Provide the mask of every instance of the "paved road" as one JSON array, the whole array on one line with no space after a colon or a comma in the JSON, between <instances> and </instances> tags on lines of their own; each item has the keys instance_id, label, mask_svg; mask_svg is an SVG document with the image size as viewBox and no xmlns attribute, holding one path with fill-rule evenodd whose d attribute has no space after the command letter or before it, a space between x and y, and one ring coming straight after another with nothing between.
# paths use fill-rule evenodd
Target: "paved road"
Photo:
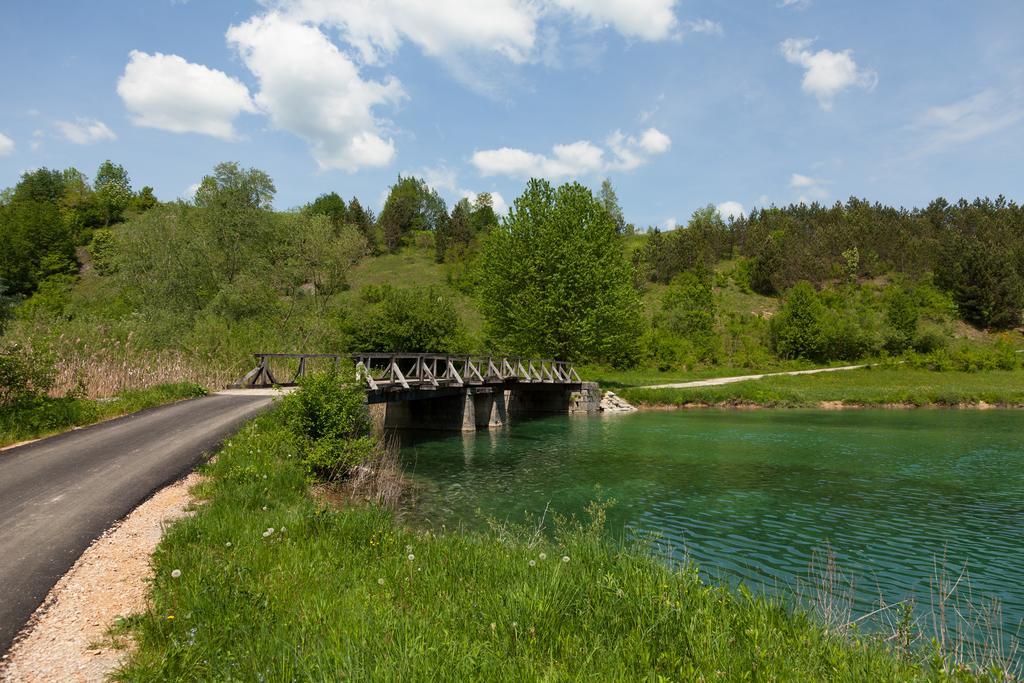
<instances>
[{"instance_id":1,"label":"paved road","mask_svg":"<svg viewBox=\"0 0 1024 683\"><path fill-rule=\"evenodd\" d=\"M94 539L153 493L191 470L205 455L250 418L271 404L272 396L244 394L215 395L159 407L0 452L0 653L6 652L13 639L50 590Z\"/></svg>"},{"instance_id":2,"label":"paved road","mask_svg":"<svg viewBox=\"0 0 1024 683\"><path fill-rule=\"evenodd\" d=\"M771 373L715 378L678 383L645 386L637 388L652 389L680 389L715 386L776 376L793 376L853 370L868 367L867 365L852 365L837 367L821 368L806 370Z\"/></svg>"}]
</instances>

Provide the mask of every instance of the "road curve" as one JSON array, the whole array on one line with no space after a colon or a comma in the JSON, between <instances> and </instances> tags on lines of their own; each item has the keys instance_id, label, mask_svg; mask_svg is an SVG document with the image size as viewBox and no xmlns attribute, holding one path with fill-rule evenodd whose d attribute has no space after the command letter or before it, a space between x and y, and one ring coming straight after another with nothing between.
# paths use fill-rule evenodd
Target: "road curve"
<instances>
[{"instance_id":1,"label":"road curve","mask_svg":"<svg viewBox=\"0 0 1024 683\"><path fill-rule=\"evenodd\" d=\"M180 478L222 441L273 401L272 395L213 395L154 408L0 452L0 654L6 652L17 634L59 578L63 576L92 541L158 489Z\"/></svg>"}]
</instances>

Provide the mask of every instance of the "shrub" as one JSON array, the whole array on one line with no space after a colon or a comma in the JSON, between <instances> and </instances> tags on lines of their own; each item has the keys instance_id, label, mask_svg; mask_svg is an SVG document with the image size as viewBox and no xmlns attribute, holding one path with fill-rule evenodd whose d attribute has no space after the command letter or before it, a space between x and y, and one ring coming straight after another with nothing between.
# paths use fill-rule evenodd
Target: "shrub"
<instances>
[{"instance_id":1,"label":"shrub","mask_svg":"<svg viewBox=\"0 0 1024 683\"><path fill-rule=\"evenodd\" d=\"M772 320L771 327L773 348L780 357L786 359L821 359L824 349L823 321L825 310L814 287L808 282L802 280L792 287L787 294L786 301L782 309Z\"/></svg>"},{"instance_id":2,"label":"shrub","mask_svg":"<svg viewBox=\"0 0 1024 683\"><path fill-rule=\"evenodd\" d=\"M88 248L93 266L99 275L110 275L116 272L116 238L113 231L108 228L100 228L95 231Z\"/></svg>"},{"instance_id":3,"label":"shrub","mask_svg":"<svg viewBox=\"0 0 1024 683\"><path fill-rule=\"evenodd\" d=\"M46 353L38 350L27 350L17 346L9 346L0 350L0 409L26 405L44 397L53 385L54 379L53 363Z\"/></svg>"},{"instance_id":4,"label":"shrub","mask_svg":"<svg viewBox=\"0 0 1024 683\"><path fill-rule=\"evenodd\" d=\"M331 373L311 375L301 381L299 390L286 397L282 402L282 415L301 452L301 459L308 474L317 478L332 479L340 477L366 460L371 453L375 442L370 434L371 422L363 388L357 382L344 382L341 378L355 376L351 368L347 368L339 374Z\"/></svg>"},{"instance_id":5,"label":"shrub","mask_svg":"<svg viewBox=\"0 0 1024 683\"><path fill-rule=\"evenodd\" d=\"M432 289L399 289L384 285L376 291L364 289L364 301L377 299L379 303L362 311L360 317L355 320L352 333L355 348L360 351L457 353L465 350L467 345L466 334L463 324L451 301Z\"/></svg>"}]
</instances>

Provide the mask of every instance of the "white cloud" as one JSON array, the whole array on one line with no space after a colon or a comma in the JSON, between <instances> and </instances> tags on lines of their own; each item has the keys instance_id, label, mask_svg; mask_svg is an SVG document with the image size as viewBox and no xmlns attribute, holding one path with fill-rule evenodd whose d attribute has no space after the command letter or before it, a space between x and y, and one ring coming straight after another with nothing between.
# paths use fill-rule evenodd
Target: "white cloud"
<instances>
[{"instance_id":1,"label":"white cloud","mask_svg":"<svg viewBox=\"0 0 1024 683\"><path fill-rule=\"evenodd\" d=\"M800 191L800 195L797 200L798 203L810 204L828 198L829 193L825 186L828 184L828 181L797 173L792 173L789 183L790 188Z\"/></svg>"},{"instance_id":2,"label":"white cloud","mask_svg":"<svg viewBox=\"0 0 1024 683\"><path fill-rule=\"evenodd\" d=\"M673 10L677 0L553 0L553 4L595 25L601 26L609 25L625 36L650 41L655 41L669 38L678 24Z\"/></svg>"},{"instance_id":3,"label":"white cloud","mask_svg":"<svg viewBox=\"0 0 1024 683\"><path fill-rule=\"evenodd\" d=\"M700 19L688 21L684 23L685 28L688 32L719 36L724 36L724 29L721 23L707 19Z\"/></svg>"},{"instance_id":4,"label":"white cloud","mask_svg":"<svg viewBox=\"0 0 1024 683\"><path fill-rule=\"evenodd\" d=\"M878 78L877 73L869 69L860 69L853 58L851 50L835 52L825 49L814 52L810 49L814 41L810 39L787 39L780 44L781 53L789 63L803 67L805 72L802 82L802 89L807 93L815 96L823 110L828 111L832 109L835 97L852 86L871 91L877 84Z\"/></svg>"},{"instance_id":5,"label":"white cloud","mask_svg":"<svg viewBox=\"0 0 1024 683\"><path fill-rule=\"evenodd\" d=\"M393 139L381 136L383 122L374 116L373 108L379 105L398 103L405 95L400 83L394 77L382 82L363 80L356 65L316 27L288 20L275 12L230 28L227 33L228 42L237 49L243 61L259 80L260 89L254 98L260 109L267 113L276 127L289 131L305 139L321 169L340 169L352 172L364 167L386 166L396 155Z\"/></svg>"},{"instance_id":6,"label":"white cloud","mask_svg":"<svg viewBox=\"0 0 1024 683\"><path fill-rule=\"evenodd\" d=\"M116 140L117 136L106 124L98 120L80 118L75 122L59 121L54 124L60 132L67 140L80 145L87 145L102 141L109 141Z\"/></svg>"},{"instance_id":7,"label":"white cloud","mask_svg":"<svg viewBox=\"0 0 1024 683\"><path fill-rule=\"evenodd\" d=\"M674 216L666 219L663 222L661 226L663 230L667 231L676 229L679 225L676 218Z\"/></svg>"},{"instance_id":8,"label":"white cloud","mask_svg":"<svg viewBox=\"0 0 1024 683\"><path fill-rule=\"evenodd\" d=\"M12 154L15 149L15 143L11 138L0 132L0 158Z\"/></svg>"},{"instance_id":9,"label":"white cloud","mask_svg":"<svg viewBox=\"0 0 1024 683\"><path fill-rule=\"evenodd\" d=\"M664 153L671 147L671 141L668 136L654 128L649 128L638 137L624 135L621 131L614 131L606 141L607 150L587 140L553 146L551 155L538 154L515 148L504 147L499 149L476 151L472 157L472 162L483 176L506 175L516 177L574 178L613 171L630 171L648 162L651 157Z\"/></svg>"},{"instance_id":10,"label":"white cloud","mask_svg":"<svg viewBox=\"0 0 1024 683\"><path fill-rule=\"evenodd\" d=\"M716 207L718 212L723 219L727 220L731 218L737 219L742 217L745 213L745 209L741 203L734 201L727 201L720 204Z\"/></svg>"},{"instance_id":11,"label":"white cloud","mask_svg":"<svg viewBox=\"0 0 1024 683\"><path fill-rule=\"evenodd\" d=\"M236 139L233 122L243 112L255 113L256 109L245 85L221 71L189 62L177 55L154 54L132 51L124 73L118 82L117 91L131 113L133 122L137 125L181 133L199 133L227 140Z\"/></svg>"},{"instance_id":12,"label":"white cloud","mask_svg":"<svg viewBox=\"0 0 1024 683\"><path fill-rule=\"evenodd\" d=\"M915 127L929 132L930 138L920 153L925 153L972 141L1005 129L1024 120L1024 89L999 90L990 88L953 103L927 109Z\"/></svg>"},{"instance_id":13,"label":"white cloud","mask_svg":"<svg viewBox=\"0 0 1024 683\"><path fill-rule=\"evenodd\" d=\"M782 0L777 4L780 7L799 9L805 9L811 5L814 0Z\"/></svg>"},{"instance_id":14,"label":"white cloud","mask_svg":"<svg viewBox=\"0 0 1024 683\"><path fill-rule=\"evenodd\" d=\"M457 192L457 187L458 183L456 171L442 164L440 166L423 168L420 172L405 175L414 175L422 178L427 185L434 189L439 191L443 190L453 193Z\"/></svg>"},{"instance_id":15,"label":"white cloud","mask_svg":"<svg viewBox=\"0 0 1024 683\"><path fill-rule=\"evenodd\" d=\"M181 195L181 198L189 201L193 201L197 192L200 187L200 183L192 183L185 189Z\"/></svg>"}]
</instances>

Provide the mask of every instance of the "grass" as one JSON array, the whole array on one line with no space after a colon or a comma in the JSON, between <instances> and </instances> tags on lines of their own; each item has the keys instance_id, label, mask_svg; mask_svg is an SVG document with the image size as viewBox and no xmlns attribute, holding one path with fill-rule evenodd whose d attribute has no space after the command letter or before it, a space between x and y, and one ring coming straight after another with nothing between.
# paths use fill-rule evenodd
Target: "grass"
<instances>
[{"instance_id":1,"label":"grass","mask_svg":"<svg viewBox=\"0 0 1024 683\"><path fill-rule=\"evenodd\" d=\"M965 372L940 372L909 368L875 368L798 376L773 377L718 386L687 389L653 389L627 388L620 392L624 398L638 405L662 406L711 405L754 405L768 407L816 407L823 403L839 402L845 405L862 406L906 405L919 407L973 405L983 403L1011 406L1024 406L1024 370Z\"/></svg>"},{"instance_id":2,"label":"grass","mask_svg":"<svg viewBox=\"0 0 1024 683\"><path fill-rule=\"evenodd\" d=\"M243 429L204 470L208 478L196 492L206 500L192 517L177 522L166 534L153 557L154 574L149 611L123 622L138 646L115 678L126 681L177 680L405 680L888 680L941 679L943 674L855 632L841 637L781 600L703 583L692 565L666 566L645 555L641 549L616 545L603 534L604 508L594 505L588 522L559 521L554 534L495 525L489 533L424 534L398 524L390 513L372 506L332 508L314 499L296 456L294 442L277 413L266 414Z\"/></svg>"},{"instance_id":3,"label":"grass","mask_svg":"<svg viewBox=\"0 0 1024 683\"><path fill-rule=\"evenodd\" d=\"M144 389L127 390L110 399L96 400L73 398L41 398L28 405L11 408L0 409L0 447L15 443L48 435L68 429L135 412L174 401L202 396L207 393L204 387L191 383L160 384Z\"/></svg>"}]
</instances>

